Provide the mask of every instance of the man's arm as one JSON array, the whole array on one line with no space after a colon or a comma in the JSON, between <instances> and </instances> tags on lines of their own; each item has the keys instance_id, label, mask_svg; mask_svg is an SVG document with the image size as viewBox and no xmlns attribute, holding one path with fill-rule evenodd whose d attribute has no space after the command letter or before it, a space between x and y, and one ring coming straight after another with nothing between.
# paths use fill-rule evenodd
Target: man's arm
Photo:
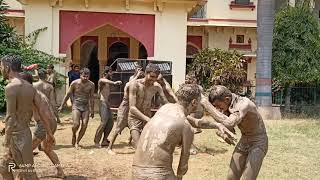
<instances>
[{"instance_id":1,"label":"man's arm","mask_svg":"<svg viewBox=\"0 0 320 180\"><path fill-rule=\"evenodd\" d=\"M178 100L176 96L175 95L175 94L172 89L169 83L164 79L165 83L165 86L167 87L165 87L168 93L171 97L174 97L172 98L176 101L174 102L178 102Z\"/></svg>"},{"instance_id":2,"label":"man's arm","mask_svg":"<svg viewBox=\"0 0 320 180\"><path fill-rule=\"evenodd\" d=\"M5 148L9 148L10 142L12 135L13 128L15 124L16 122L17 124L16 113L16 108L17 102L16 91L14 88L14 86L8 85L5 89L5 94L7 106L7 113L5 123L5 131L4 146Z\"/></svg>"},{"instance_id":3,"label":"man's arm","mask_svg":"<svg viewBox=\"0 0 320 180\"><path fill-rule=\"evenodd\" d=\"M211 116L218 122L223 124L225 126L229 128L234 127L241 122L242 118L239 112L232 113L229 117L225 115L219 111L208 101L206 97L202 96L201 100L201 104L210 115Z\"/></svg>"},{"instance_id":4,"label":"man's arm","mask_svg":"<svg viewBox=\"0 0 320 180\"><path fill-rule=\"evenodd\" d=\"M101 82L99 83L105 83L115 85L120 85L123 83L120 81L112 81L105 78L101 78L99 81Z\"/></svg>"},{"instance_id":5,"label":"man's arm","mask_svg":"<svg viewBox=\"0 0 320 180\"><path fill-rule=\"evenodd\" d=\"M64 97L62 102L58 110L60 111L64 108L63 107L67 101L69 97L71 97L74 91L75 82L76 81L72 82L65 96Z\"/></svg>"},{"instance_id":6,"label":"man's arm","mask_svg":"<svg viewBox=\"0 0 320 180\"><path fill-rule=\"evenodd\" d=\"M50 102L52 106L52 107L56 109L56 101L54 95L54 90L52 85L50 88L49 99L50 97Z\"/></svg>"},{"instance_id":7,"label":"man's arm","mask_svg":"<svg viewBox=\"0 0 320 180\"><path fill-rule=\"evenodd\" d=\"M44 98L46 98L45 96L41 96L39 92L38 93L37 89L34 97L34 101L33 103L35 108L38 112L40 117L41 122L42 121L47 133L47 136L48 142L53 144L55 140L54 139L51 129L50 124L50 118L54 118L51 111L50 110L50 106L49 102Z\"/></svg>"},{"instance_id":8,"label":"man's arm","mask_svg":"<svg viewBox=\"0 0 320 180\"><path fill-rule=\"evenodd\" d=\"M129 112L133 114L140 119L146 121L147 123L150 119L150 118L142 113L136 106L136 100L137 96L136 95L138 90L136 86L136 83L134 82L129 85Z\"/></svg>"},{"instance_id":9,"label":"man's arm","mask_svg":"<svg viewBox=\"0 0 320 180\"><path fill-rule=\"evenodd\" d=\"M178 179L182 179L182 176L186 174L188 170L188 163L190 154L190 150L192 142L193 142L194 134L191 129L190 125L188 125L185 123L182 135L182 143L180 159L178 167L177 174Z\"/></svg>"},{"instance_id":10,"label":"man's arm","mask_svg":"<svg viewBox=\"0 0 320 180\"><path fill-rule=\"evenodd\" d=\"M161 98L163 103L165 104L169 103L166 97L160 84L156 83L155 83L158 89L157 90L158 94L159 93L160 98Z\"/></svg>"},{"instance_id":11,"label":"man's arm","mask_svg":"<svg viewBox=\"0 0 320 180\"><path fill-rule=\"evenodd\" d=\"M91 105L90 110L90 114L91 118L94 118L94 93L95 87L93 83L91 85L90 95L89 99L90 97L90 107Z\"/></svg>"}]
</instances>

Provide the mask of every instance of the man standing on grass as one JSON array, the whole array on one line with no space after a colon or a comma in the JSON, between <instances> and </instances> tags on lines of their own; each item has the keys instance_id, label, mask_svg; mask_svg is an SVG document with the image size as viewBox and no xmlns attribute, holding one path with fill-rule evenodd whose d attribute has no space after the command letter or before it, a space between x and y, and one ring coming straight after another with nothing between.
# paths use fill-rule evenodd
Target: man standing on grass
<instances>
[{"instance_id":1,"label":"man standing on grass","mask_svg":"<svg viewBox=\"0 0 320 180\"><path fill-rule=\"evenodd\" d=\"M238 180L242 179L249 180L253 180L257 178L264 158L268 149L268 139L265 126L262 118L257 109L256 105L246 97L241 97L235 94L231 93L231 91L225 87L220 85L218 85L211 88L209 96L209 102L206 98L202 98L201 102L209 113L217 122L221 123L230 129L231 129L238 125L242 135L233 153L227 179L230 180Z\"/></svg>"}]
</instances>

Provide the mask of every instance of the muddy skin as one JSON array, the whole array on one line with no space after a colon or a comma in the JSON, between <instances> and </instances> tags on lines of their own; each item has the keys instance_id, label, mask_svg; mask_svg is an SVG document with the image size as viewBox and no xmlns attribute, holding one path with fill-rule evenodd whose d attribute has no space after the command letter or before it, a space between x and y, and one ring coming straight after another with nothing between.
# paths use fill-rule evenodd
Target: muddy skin
<instances>
[{"instance_id":1,"label":"muddy skin","mask_svg":"<svg viewBox=\"0 0 320 180\"><path fill-rule=\"evenodd\" d=\"M167 103L167 100L160 85L156 81L159 75L153 72L149 72L151 73L146 73L146 77L144 79L140 79L130 82L129 87L129 107L128 124L132 138L132 143L135 148L136 146L143 128L151 116L151 111L152 99L156 93L159 93L161 99L163 99L164 103ZM155 78L153 80L151 76Z\"/></svg>"},{"instance_id":2,"label":"muddy skin","mask_svg":"<svg viewBox=\"0 0 320 180\"><path fill-rule=\"evenodd\" d=\"M3 178L10 180L14 178L12 172L9 171L8 164L13 163L24 171L18 173L18 177L22 179L31 180L38 179L37 175L33 166L34 164L32 148L32 135L29 126L28 126L31 120L33 108L34 106L40 113L44 126L47 131L46 137L48 141L48 144L54 144L54 139L49 124L49 118L47 114L49 113L46 109L42 110L41 103L41 98L31 84L24 80L20 79L19 73L21 70L21 60L18 56L12 55L8 55L1 59L1 71L4 78L9 79L9 83L5 88L5 94L7 102L7 114L5 120L5 126L4 153L0 163L0 172Z\"/></svg>"},{"instance_id":3,"label":"muddy skin","mask_svg":"<svg viewBox=\"0 0 320 180\"><path fill-rule=\"evenodd\" d=\"M181 101L179 97L178 103L172 104L167 104L161 107L144 128L137 146L134 158L132 172L132 180L145 180L149 179L168 180L182 179L182 176L185 175L188 169L188 162L190 154L189 152L193 139L194 134L190 125L187 121L186 116L196 109L200 100L200 91L197 86L192 85L190 87L199 90L192 94L191 101ZM181 146L181 154L177 172L177 176L175 176L172 166L173 158L173 152L177 146ZM179 96L188 96L188 94L186 93Z\"/></svg>"},{"instance_id":4,"label":"muddy skin","mask_svg":"<svg viewBox=\"0 0 320 180\"><path fill-rule=\"evenodd\" d=\"M205 98L202 98L202 103L206 108L210 114L216 121L221 123L230 129L238 125L242 135L240 140L236 146L231 159L229 170L227 178L229 180L240 180L238 179L252 180L256 179L258 175L264 158L267 152L268 148L268 138L266 132L265 126L262 118L257 109L256 105L246 97L241 97L232 93L231 96L227 98L224 98L225 102L223 106L217 100L210 102ZM223 110L224 114L217 110L213 105L217 106L219 109ZM221 109L224 105L226 108L225 110Z\"/></svg>"},{"instance_id":5,"label":"muddy skin","mask_svg":"<svg viewBox=\"0 0 320 180\"><path fill-rule=\"evenodd\" d=\"M117 122L116 127L112 136L111 135L111 140L107 150L108 154L113 155L117 154L112 150L112 148L114 143L118 135L120 135L124 128L128 127L128 123L129 103L129 83L136 80L144 77L144 72L143 72L141 67L137 67L139 68L136 68L135 74L129 78L129 82L127 83L126 84L124 88L124 94L123 99L121 103L118 108L117 115ZM132 138L130 134L129 140L129 144L131 144Z\"/></svg>"},{"instance_id":6,"label":"muddy skin","mask_svg":"<svg viewBox=\"0 0 320 180\"><path fill-rule=\"evenodd\" d=\"M113 127L114 122L113 121L112 114L109 103L110 87L110 85L121 85L122 83L121 81L117 81L115 82L110 80L105 76L105 77L100 79L98 83L99 91L98 93L100 97L100 112L101 122L99 126L96 131L94 142L97 147L101 147L100 146L101 137L102 139L102 143L101 141L101 146L108 146L109 144L108 137ZM103 138L102 138L102 133L103 134Z\"/></svg>"},{"instance_id":7,"label":"muddy skin","mask_svg":"<svg viewBox=\"0 0 320 180\"><path fill-rule=\"evenodd\" d=\"M32 147L34 151L40 144L44 148L44 152L49 158L56 167L57 168L57 172L56 176L60 178L64 178L65 176L61 166L57 166L61 164L57 155L53 150L53 145L50 145L46 140L46 131L41 120L38 110L34 107L33 110L33 116L36 122L36 130L35 130L32 142ZM47 109L44 111L51 112L47 115L50 117L49 121L50 127L52 134L54 134L57 128L57 122L56 122L53 108L56 107L53 105L54 101L53 92L53 88L51 84L49 84L42 80L40 79L44 76L41 76L39 81L33 85L36 90L37 88L37 92L41 97L41 104L42 110Z\"/></svg>"},{"instance_id":8,"label":"muddy skin","mask_svg":"<svg viewBox=\"0 0 320 180\"><path fill-rule=\"evenodd\" d=\"M124 89L124 96L122 101L118 109L117 114L117 122L116 127L112 136L111 139L110 143L108 147L108 153L112 155L113 155L117 154L113 151L112 150L113 145L118 135L120 135L124 128L128 127L128 122L129 104L129 83L131 82L127 82Z\"/></svg>"},{"instance_id":9,"label":"muddy skin","mask_svg":"<svg viewBox=\"0 0 320 180\"><path fill-rule=\"evenodd\" d=\"M95 88L94 83L89 80L89 77L90 71L87 69L88 72L82 72L80 76L80 79L78 79L72 82L67 93L66 94L60 107L59 110L60 112L62 109L64 104L65 104L69 97L73 97L72 110L72 117L73 121L72 134L73 132L72 139L72 145L78 149L79 148L79 143L84 135L87 128L89 119L89 114L93 119L94 115L94 90ZM77 138L76 134L80 126L80 121L81 123L81 127Z\"/></svg>"},{"instance_id":10,"label":"muddy skin","mask_svg":"<svg viewBox=\"0 0 320 180\"><path fill-rule=\"evenodd\" d=\"M163 78L162 74L160 74L158 78L158 81L157 81L161 86L163 90L164 94L166 97L169 103L176 103L178 101L177 98L174 93L170 85L166 80L166 79ZM163 104L162 102L161 104Z\"/></svg>"},{"instance_id":11,"label":"muddy skin","mask_svg":"<svg viewBox=\"0 0 320 180\"><path fill-rule=\"evenodd\" d=\"M53 87L53 94L54 102L56 102L57 101L56 96L56 88L55 90L56 86L57 78L57 74L54 69L53 70L51 65L48 65L47 70L46 82L52 85ZM57 111L56 106L54 106L53 111L54 109L54 114L58 123L60 123L61 122L59 116L58 109ZM50 101L52 102L51 98ZM54 105L56 105L55 103Z\"/></svg>"}]
</instances>

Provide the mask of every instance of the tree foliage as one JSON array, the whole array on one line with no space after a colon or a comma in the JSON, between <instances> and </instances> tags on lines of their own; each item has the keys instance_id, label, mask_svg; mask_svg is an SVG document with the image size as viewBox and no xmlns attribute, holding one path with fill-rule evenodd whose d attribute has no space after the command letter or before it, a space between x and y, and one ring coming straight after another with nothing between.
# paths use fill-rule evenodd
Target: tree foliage
<instances>
[{"instance_id":1,"label":"tree foliage","mask_svg":"<svg viewBox=\"0 0 320 180\"><path fill-rule=\"evenodd\" d=\"M273 61L272 67L273 79L283 86L291 86L295 84L306 83L312 83L319 82L320 78L320 28L318 20L313 15L308 6L299 6L295 7L289 7L282 10L277 13L275 21L273 47Z\"/></svg>"},{"instance_id":2,"label":"tree foliage","mask_svg":"<svg viewBox=\"0 0 320 180\"><path fill-rule=\"evenodd\" d=\"M46 30L47 28L40 29L33 32L25 38L18 35L14 28L9 25L5 16L5 12L7 11L8 7L4 2L4 0L0 0L0 58L5 55L12 53L20 56L23 60L22 65L27 66L33 64L39 64L40 68L46 68L47 65L57 63L62 61L62 59L56 58L54 56L50 55L38 50L34 49L33 47L36 42L36 40L40 33ZM7 82L0 78L0 109L4 109L5 105L4 87ZM61 83L61 78L60 81Z\"/></svg>"},{"instance_id":3,"label":"tree foliage","mask_svg":"<svg viewBox=\"0 0 320 180\"><path fill-rule=\"evenodd\" d=\"M245 80L246 73L244 69L245 61L242 55L236 52L237 51L232 52L226 51L219 49L203 49L197 54L196 54L192 63L188 68L189 71L194 73L197 79L205 89L215 84L219 84L223 85L227 87L234 92L240 92L240 88Z\"/></svg>"}]
</instances>

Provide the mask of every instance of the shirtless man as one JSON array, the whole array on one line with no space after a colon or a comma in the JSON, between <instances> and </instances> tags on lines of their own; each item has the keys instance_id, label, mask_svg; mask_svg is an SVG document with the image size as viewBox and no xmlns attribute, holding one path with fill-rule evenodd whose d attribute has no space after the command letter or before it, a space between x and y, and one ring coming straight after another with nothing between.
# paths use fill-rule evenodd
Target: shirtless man
<instances>
[{"instance_id":1,"label":"shirtless man","mask_svg":"<svg viewBox=\"0 0 320 180\"><path fill-rule=\"evenodd\" d=\"M174 104L167 104L161 107L147 124L141 134L141 138L138 143L134 157L132 172L132 180L146 180L150 179L165 180L171 180L182 179L182 176L186 174L188 169L189 152L193 139L194 134L190 125L186 120L186 116L195 111L200 101L201 92L198 86L193 84L183 84L179 89L176 94L178 102ZM181 153L177 173L176 177L172 168L174 149L181 144Z\"/></svg>"},{"instance_id":2,"label":"shirtless man","mask_svg":"<svg viewBox=\"0 0 320 180\"><path fill-rule=\"evenodd\" d=\"M72 96L73 97L72 112L73 125L72 130L73 135L72 138L72 145L78 149L79 147L79 143L84 135L86 131L88 125L89 117L94 118L94 93L95 87L94 83L89 80L90 74L90 70L86 68L85 68L80 71L80 79L78 79L72 82L65 96L59 109L59 111L61 111L68 98ZM80 119L81 121L81 127L77 138L76 134L80 126Z\"/></svg>"},{"instance_id":3,"label":"shirtless man","mask_svg":"<svg viewBox=\"0 0 320 180\"><path fill-rule=\"evenodd\" d=\"M102 135L103 133L103 139L101 143L101 146L108 146L109 144L108 137L113 127L114 122L113 121L112 114L109 103L110 87L110 85L120 85L123 83L120 81L111 81L112 75L112 69L108 66L106 66L104 71L103 78L101 78L98 82L98 93L100 97L100 110L101 122L99 126L96 131L94 142L96 147L100 147L100 143Z\"/></svg>"},{"instance_id":4,"label":"shirtless man","mask_svg":"<svg viewBox=\"0 0 320 180\"><path fill-rule=\"evenodd\" d=\"M209 98L209 102L206 98L202 98L202 103L211 116L217 121L221 123L230 129L236 126L238 126L241 132L242 136L233 153L227 179L230 180L238 180L242 179L249 180L253 180L257 178L264 158L268 149L268 138L263 120L254 103L245 97L241 97L230 92L226 87L219 85L211 87Z\"/></svg>"},{"instance_id":5,"label":"shirtless man","mask_svg":"<svg viewBox=\"0 0 320 180\"><path fill-rule=\"evenodd\" d=\"M34 107L33 110L33 116L36 122L36 129L35 129L33 138L32 143L32 147L34 151L38 146L42 144L42 148L45 153L56 167L57 168L57 172L56 176L60 178L64 178L65 176L58 157L56 153L53 150L53 145L49 144L48 143L46 139L46 131L41 120L38 109ZM41 107L44 108L48 108L48 112L51 112L47 115L51 118L49 118L49 123L51 130L52 134L54 134L57 128L57 125L51 104L48 98L48 95L52 94L53 90L53 87L49 84L45 84L45 82L42 83L44 84L38 83L34 84L34 86L37 90L37 91L40 95L42 100L41 103ZM32 76L26 73L20 73L21 77L21 78L25 80L31 84L33 79ZM40 80L45 80L46 78L46 74L44 70L40 70L38 74Z\"/></svg>"},{"instance_id":6,"label":"shirtless man","mask_svg":"<svg viewBox=\"0 0 320 180\"><path fill-rule=\"evenodd\" d=\"M167 100L160 85L156 82L160 73L160 70L158 66L151 63L147 65L145 72L145 78L136 80L129 83L129 107L128 124L132 138L133 142L133 146L136 148L140 135L144 126L151 116L151 107L152 99L157 92L161 96L159 97L163 99L164 103L167 103Z\"/></svg>"},{"instance_id":7,"label":"shirtless man","mask_svg":"<svg viewBox=\"0 0 320 180\"><path fill-rule=\"evenodd\" d=\"M28 126L32 116L33 106L39 111L41 119L47 132L46 137L49 145L54 143L54 138L51 131L49 123L48 108L42 107L42 98L33 87L31 84L20 78L19 72L21 72L21 58L15 55L6 55L1 60L1 71L2 75L5 79L9 79L9 83L5 88L5 93L7 104L7 111L5 121L5 136L3 146L4 144L4 155L0 163L0 172L3 179L10 180L14 179L13 174L9 167L13 164L21 169L18 173L18 177L22 179L31 180L38 179L34 168L34 164L32 148L32 135L29 126Z\"/></svg>"},{"instance_id":8,"label":"shirtless man","mask_svg":"<svg viewBox=\"0 0 320 180\"><path fill-rule=\"evenodd\" d=\"M115 130L108 147L108 154L114 155L117 154L113 151L112 150L113 145L118 135L120 135L124 128L128 127L128 123L129 103L129 83L138 79L143 78L144 74L141 68L141 66L137 66L136 69L137 74L136 72L133 76L130 77L128 84L127 82L124 88L124 94L123 99L118 109L117 114L117 122ZM130 144L131 142L131 137L130 135L129 142Z\"/></svg>"},{"instance_id":9,"label":"shirtless man","mask_svg":"<svg viewBox=\"0 0 320 180\"><path fill-rule=\"evenodd\" d=\"M47 79L46 79L48 83L49 83L53 86L54 90L53 92L54 102L56 102L56 92L55 88L56 88L57 75L54 69L54 66L51 64L50 63L47 67ZM56 108L56 106L53 107L55 108L53 108L56 119L58 123L61 123L59 116L59 114Z\"/></svg>"}]
</instances>

